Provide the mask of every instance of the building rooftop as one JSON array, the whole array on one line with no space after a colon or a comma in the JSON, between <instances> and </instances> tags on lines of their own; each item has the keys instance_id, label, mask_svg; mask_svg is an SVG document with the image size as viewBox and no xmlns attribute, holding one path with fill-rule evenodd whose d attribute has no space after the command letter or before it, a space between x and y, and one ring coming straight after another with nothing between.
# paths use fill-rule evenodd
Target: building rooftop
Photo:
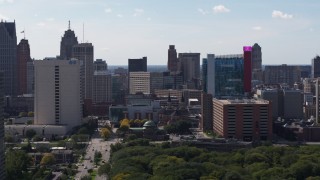
<instances>
[{"instance_id":1,"label":"building rooftop","mask_svg":"<svg viewBox=\"0 0 320 180\"><path fill-rule=\"evenodd\" d=\"M260 99L257 100L253 99L238 99L230 100L232 99L229 99L225 100L218 100L224 104L269 104L269 101Z\"/></svg>"}]
</instances>

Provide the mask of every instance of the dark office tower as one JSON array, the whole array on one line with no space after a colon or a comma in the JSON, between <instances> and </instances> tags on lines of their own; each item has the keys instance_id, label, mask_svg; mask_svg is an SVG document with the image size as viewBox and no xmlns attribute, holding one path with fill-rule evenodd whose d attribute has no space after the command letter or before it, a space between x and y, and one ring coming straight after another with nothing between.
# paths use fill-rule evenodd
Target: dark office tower
<instances>
[{"instance_id":1,"label":"dark office tower","mask_svg":"<svg viewBox=\"0 0 320 180\"><path fill-rule=\"evenodd\" d=\"M207 58L203 58L202 63L202 73L201 80L202 78L201 82L202 86L202 90L206 93L208 92L207 87L208 77L207 72L208 64L207 60L208 62Z\"/></svg>"},{"instance_id":2,"label":"dark office tower","mask_svg":"<svg viewBox=\"0 0 320 180\"><path fill-rule=\"evenodd\" d=\"M311 74L312 78L316 78L320 77L320 57L318 56L316 56L316 57L312 59L312 70Z\"/></svg>"},{"instance_id":3,"label":"dark office tower","mask_svg":"<svg viewBox=\"0 0 320 180\"><path fill-rule=\"evenodd\" d=\"M262 53L261 48L256 42L252 47L252 80L263 81L262 62Z\"/></svg>"},{"instance_id":4,"label":"dark office tower","mask_svg":"<svg viewBox=\"0 0 320 180\"><path fill-rule=\"evenodd\" d=\"M17 42L16 33L15 22L5 22L1 21L0 24L0 71L3 71L4 75L4 94L7 95L15 95L17 90Z\"/></svg>"},{"instance_id":5,"label":"dark office tower","mask_svg":"<svg viewBox=\"0 0 320 180\"><path fill-rule=\"evenodd\" d=\"M201 97L201 112L202 114L200 124L200 128L204 131L209 130L213 130L213 102L212 100L213 98L211 94L208 94L204 92L202 92Z\"/></svg>"},{"instance_id":6,"label":"dark office tower","mask_svg":"<svg viewBox=\"0 0 320 180\"><path fill-rule=\"evenodd\" d=\"M4 81L3 76L4 78L4 73L2 72L0 72L0 180L4 180L5 178L5 151L4 134L4 119L3 115L4 99Z\"/></svg>"},{"instance_id":7,"label":"dark office tower","mask_svg":"<svg viewBox=\"0 0 320 180\"><path fill-rule=\"evenodd\" d=\"M92 101L92 88L93 74L93 70L94 48L92 44L90 43L82 43L73 46L72 55L72 57L82 61L83 63L81 68L82 76L82 97L85 99L91 99Z\"/></svg>"},{"instance_id":8,"label":"dark office tower","mask_svg":"<svg viewBox=\"0 0 320 180\"><path fill-rule=\"evenodd\" d=\"M73 46L78 44L77 37L75 35L74 31L70 29L70 20L69 23L68 29L69 30L65 31L64 35L61 40L60 51L60 59L67 60L69 60L72 56L72 50Z\"/></svg>"},{"instance_id":9,"label":"dark office tower","mask_svg":"<svg viewBox=\"0 0 320 180\"><path fill-rule=\"evenodd\" d=\"M181 73L182 71L184 84L188 86L188 88L193 89L197 89L199 88L200 76L200 53L179 53L179 57L180 69Z\"/></svg>"},{"instance_id":10,"label":"dark office tower","mask_svg":"<svg viewBox=\"0 0 320 180\"><path fill-rule=\"evenodd\" d=\"M144 57L140 59L128 59L128 71L131 72L147 72L147 57Z\"/></svg>"},{"instance_id":11,"label":"dark office tower","mask_svg":"<svg viewBox=\"0 0 320 180\"><path fill-rule=\"evenodd\" d=\"M244 60L244 92L246 93L250 93L251 91L251 85L252 71L251 67L252 47L250 46L244 46L243 49L244 56L243 54Z\"/></svg>"},{"instance_id":12,"label":"dark office tower","mask_svg":"<svg viewBox=\"0 0 320 180\"><path fill-rule=\"evenodd\" d=\"M167 66L169 71L172 72L176 72L178 69L178 62L177 53L174 45L169 45L168 54L168 59Z\"/></svg>"},{"instance_id":13,"label":"dark office tower","mask_svg":"<svg viewBox=\"0 0 320 180\"><path fill-rule=\"evenodd\" d=\"M106 72L108 70L108 66L106 62L107 61L105 61L101 59L96 59L96 61L94 61L94 72L98 71L101 72L101 71Z\"/></svg>"},{"instance_id":14,"label":"dark office tower","mask_svg":"<svg viewBox=\"0 0 320 180\"><path fill-rule=\"evenodd\" d=\"M17 63L18 69L17 73L18 83L18 95L26 94L28 93L27 88L27 62L31 61L30 54L30 49L29 45L28 40L24 39L22 39L18 45L17 48Z\"/></svg>"}]
</instances>

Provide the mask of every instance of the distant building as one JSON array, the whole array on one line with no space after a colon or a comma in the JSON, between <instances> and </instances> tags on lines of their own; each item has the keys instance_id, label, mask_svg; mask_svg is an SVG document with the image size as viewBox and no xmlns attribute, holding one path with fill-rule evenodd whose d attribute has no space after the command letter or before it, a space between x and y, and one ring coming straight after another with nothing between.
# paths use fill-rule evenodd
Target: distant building
<instances>
[{"instance_id":1,"label":"distant building","mask_svg":"<svg viewBox=\"0 0 320 180\"><path fill-rule=\"evenodd\" d=\"M316 79L316 84L315 88L316 87L315 91L316 103L316 108L315 106L316 110L316 124L319 124L320 120L320 79L318 79L320 78Z\"/></svg>"},{"instance_id":2,"label":"distant building","mask_svg":"<svg viewBox=\"0 0 320 180\"><path fill-rule=\"evenodd\" d=\"M316 56L316 57L312 59L312 65L311 74L311 78L316 78L320 77L320 57L318 56Z\"/></svg>"},{"instance_id":3,"label":"distant building","mask_svg":"<svg viewBox=\"0 0 320 180\"><path fill-rule=\"evenodd\" d=\"M180 72L182 72L183 80L184 84L190 89L199 89L200 83L200 53L179 53L179 57L178 55L179 61L179 68Z\"/></svg>"},{"instance_id":4,"label":"distant building","mask_svg":"<svg viewBox=\"0 0 320 180\"><path fill-rule=\"evenodd\" d=\"M150 89L151 93L154 93L154 90L157 89L163 89L164 87L164 77L162 72L150 72Z\"/></svg>"},{"instance_id":5,"label":"distant building","mask_svg":"<svg viewBox=\"0 0 320 180\"><path fill-rule=\"evenodd\" d=\"M72 57L82 61L81 70L83 74L82 78L83 84L83 98L86 99L92 99L92 90L93 70L93 66L94 52L94 48L92 44L90 43L82 43L73 46Z\"/></svg>"},{"instance_id":6,"label":"distant building","mask_svg":"<svg viewBox=\"0 0 320 180\"><path fill-rule=\"evenodd\" d=\"M252 80L254 81L258 81L258 83L262 83L263 79L262 61L262 53L261 48L256 42L252 47Z\"/></svg>"},{"instance_id":7,"label":"distant building","mask_svg":"<svg viewBox=\"0 0 320 180\"><path fill-rule=\"evenodd\" d=\"M15 22L3 22L1 19L0 26L0 45L1 43L0 49L1 53L0 54L0 71L3 71L4 77L4 95L16 95L17 93L17 44L16 29Z\"/></svg>"},{"instance_id":8,"label":"distant building","mask_svg":"<svg viewBox=\"0 0 320 180\"><path fill-rule=\"evenodd\" d=\"M208 81L207 84L207 88L208 94L212 94L214 98L215 97L219 98L238 97L243 97L244 93L244 59L242 54L230 55L224 55L216 56L213 54L208 54L207 59L207 77Z\"/></svg>"},{"instance_id":9,"label":"distant building","mask_svg":"<svg viewBox=\"0 0 320 180\"><path fill-rule=\"evenodd\" d=\"M130 72L129 75L129 93L132 94L141 93L146 94L150 94L150 72Z\"/></svg>"},{"instance_id":10,"label":"distant building","mask_svg":"<svg viewBox=\"0 0 320 180\"><path fill-rule=\"evenodd\" d=\"M76 37L74 32L70 27L70 20L69 22L69 26L67 31L65 31L64 35L61 39L60 48L60 59L67 60L71 59L73 56L72 54L73 50L73 46L77 45L78 43L77 37Z\"/></svg>"},{"instance_id":11,"label":"distant building","mask_svg":"<svg viewBox=\"0 0 320 180\"><path fill-rule=\"evenodd\" d=\"M201 96L202 101L201 108L201 115L200 128L204 131L209 130L213 130L213 102L212 100L213 98L211 94L206 94L208 93L203 92Z\"/></svg>"},{"instance_id":12,"label":"distant building","mask_svg":"<svg viewBox=\"0 0 320 180\"><path fill-rule=\"evenodd\" d=\"M226 138L234 138L246 141L265 140L272 140L272 119L270 111L271 111L271 106L268 101L254 100L250 99L246 100L223 100L213 99L213 124L214 130L217 134Z\"/></svg>"},{"instance_id":13,"label":"distant building","mask_svg":"<svg viewBox=\"0 0 320 180\"><path fill-rule=\"evenodd\" d=\"M288 119L303 119L304 115L303 114L303 96L302 91L298 90L294 90L284 89L283 92L283 101L284 117Z\"/></svg>"},{"instance_id":14,"label":"distant building","mask_svg":"<svg viewBox=\"0 0 320 180\"><path fill-rule=\"evenodd\" d=\"M26 77L27 81L27 94L34 94L34 74L35 76L34 71L34 60L31 60L27 62L27 79Z\"/></svg>"},{"instance_id":15,"label":"distant building","mask_svg":"<svg viewBox=\"0 0 320 180\"><path fill-rule=\"evenodd\" d=\"M247 93L251 93L251 88L252 70L252 47L250 46L244 46L243 48L243 52L244 70L244 81L243 79L244 87L244 92Z\"/></svg>"},{"instance_id":16,"label":"distant building","mask_svg":"<svg viewBox=\"0 0 320 180\"><path fill-rule=\"evenodd\" d=\"M0 180L4 180L5 178L5 144L4 140L5 134L4 123L4 119L3 115L4 111L3 109L4 105L4 76L3 72L0 72Z\"/></svg>"},{"instance_id":17,"label":"distant building","mask_svg":"<svg viewBox=\"0 0 320 180\"><path fill-rule=\"evenodd\" d=\"M106 73L106 72L101 71L97 71L94 73L93 80L93 99L92 99L94 104L110 102L112 101L112 79L111 75Z\"/></svg>"},{"instance_id":18,"label":"distant building","mask_svg":"<svg viewBox=\"0 0 320 180\"><path fill-rule=\"evenodd\" d=\"M40 60L34 62L35 66L35 108L34 125L66 125L70 131L74 127L80 125L82 121L82 109L80 88L81 81L80 77L81 69L80 61L76 60L68 60L64 61L58 60Z\"/></svg>"},{"instance_id":19,"label":"distant building","mask_svg":"<svg viewBox=\"0 0 320 180\"><path fill-rule=\"evenodd\" d=\"M177 52L174 45L169 45L168 54L168 58L167 67L169 72L176 72L178 69L178 63Z\"/></svg>"},{"instance_id":20,"label":"distant building","mask_svg":"<svg viewBox=\"0 0 320 180\"><path fill-rule=\"evenodd\" d=\"M28 40L24 39L22 39L18 45L17 48L17 60L18 72L17 70L18 76L18 95L26 94L28 93L27 86L27 63L31 61L30 53L30 49L29 45Z\"/></svg>"},{"instance_id":21,"label":"distant building","mask_svg":"<svg viewBox=\"0 0 320 180\"><path fill-rule=\"evenodd\" d=\"M101 59L96 59L96 61L94 61L94 72L97 71L101 71L105 72L108 71L108 66L106 62L107 61L105 61Z\"/></svg>"},{"instance_id":22,"label":"distant building","mask_svg":"<svg viewBox=\"0 0 320 180\"><path fill-rule=\"evenodd\" d=\"M115 104L120 105L120 104L124 105L125 103L125 96L128 92L128 76L125 74L115 74L113 75L112 76L112 98L113 104Z\"/></svg>"},{"instance_id":23,"label":"distant building","mask_svg":"<svg viewBox=\"0 0 320 180\"><path fill-rule=\"evenodd\" d=\"M293 66L284 64L282 65L276 65L270 66L272 65L265 66L264 77L264 83L267 84L279 84L284 83L290 86L292 88L295 82L300 82L301 75L300 68L297 66Z\"/></svg>"},{"instance_id":24,"label":"distant building","mask_svg":"<svg viewBox=\"0 0 320 180\"><path fill-rule=\"evenodd\" d=\"M183 77L181 73L177 73L163 72L163 83L164 89L181 89L183 84Z\"/></svg>"},{"instance_id":25,"label":"distant building","mask_svg":"<svg viewBox=\"0 0 320 180\"><path fill-rule=\"evenodd\" d=\"M147 72L147 57L144 57L140 59L128 59L128 70L129 74L131 72Z\"/></svg>"},{"instance_id":26,"label":"distant building","mask_svg":"<svg viewBox=\"0 0 320 180\"><path fill-rule=\"evenodd\" d=\"M206 93L208 93L208 88L207 90L208 86L207 88L208 84L208 69L207 71L208 67L208 63L207 60L208 62L207 58L203 58L202 63L202 73L201 80L202 90Z\"/></svg>"}]
</instances>

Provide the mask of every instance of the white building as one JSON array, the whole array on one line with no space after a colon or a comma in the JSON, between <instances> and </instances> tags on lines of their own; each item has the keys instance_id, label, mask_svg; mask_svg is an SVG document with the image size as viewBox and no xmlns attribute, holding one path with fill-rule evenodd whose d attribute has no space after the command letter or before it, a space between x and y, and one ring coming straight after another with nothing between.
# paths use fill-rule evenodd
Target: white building
<instances>
[{"instance_id":1,"label":"white building","mask_svg":"<svg viewBox=\"0 0 320 180\"><path fill-rule=\"evenodd\" d=\"M35 104L34 106L35 110L34 125L66 125L69 130L74 127L80 125L82 121L82 100L80 90L81 85L80 82L80 61L76 60L41 60L37 61L34 61L35 69Z\"/></svg>"},{"instance_id":2,"label":"white building","mask_svg":"<svg viewBox=\"0 0 320 180\"><path fill-rule=\"evenodd\" d=\"M144 94L150 94L150 72L130 72L129 75L129 86L130 94L136 94L137 92L141 92Z\"/></svg>"}]
</instances>

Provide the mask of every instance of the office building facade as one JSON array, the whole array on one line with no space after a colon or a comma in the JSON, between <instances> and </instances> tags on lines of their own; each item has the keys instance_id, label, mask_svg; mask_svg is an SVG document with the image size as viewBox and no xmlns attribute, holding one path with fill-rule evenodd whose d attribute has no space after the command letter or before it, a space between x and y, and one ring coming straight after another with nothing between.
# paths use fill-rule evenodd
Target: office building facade
<instances>
[{"instance_id":1,"label":"office building facade","mask_svg":"<svg viewBox=\"0 0 320 180\"><path fill-rule=\"evenodd\" d=\"M147 72L147 57L144 57L140 59L128 59L128 70L129 74L131 72Z\"/></svg>"},{"instance_id":2,"label":"office building facade","mask_svg":"<svg viewBox=\"0 0 320 180\"><path fill-rule=\"evenodd\" d=\"M112 101L112 80L111 75L103 71L95 71L93 79L93 97L92 102L95 104L110 102Z\"/></svg>"},{"instance_id":3,"label":"office building facade","mask_svg":"<svg viewBox=\"0 0 320 180\"><path fill-rule=\"evenodd\" d=\"M320 77L320 57L318 56L316 56L316 57L312 59L312 63L311 76L312 78L316 78Z\"/></svg>"},{"instance_id":4,"label":"office building facade","mask_svg":"<svg viewBox=\"0 0 320 180\"><path fill-rule=\"evenodd\" d=\"M213 98L211 94L208 94L204 92L202 92L201 97L201 115L200 128L204 131L209 130L213 130Z\"/></svg>"},{"instance_id":5,"label":"office building facade","mask_svg":"<svg viewBox=\"0 0 320 180\"><path fill-rule=\"evenodd\" d=\"M81 66L79 60L68 60L64 61L58 60L39 60L34 62L35 66L35 102L34 109L35 107L34 125L66 125L70 131L74 127L80 125L82 121L82 99L80 91L81 83Z\"/></svg>"},{"instance_id":6,"label":"office building facade","mask_svg":"<svg viewBox=\"0 0 320 180\"><path fill-rule=\"evenodd\" d=\"M150 72L129 72L129 94L143 93L144 94L150 94Z\"/></svg>"},{"instance_id":7,"label":"office building facade","mask_svg":"<svg viewBox=\"0 0 320 180\"><path fill-rule=\"evenodd\" d=\"M252 70L252 47L250 46L244 46L243 49L244 68L244 91L245 93L249 93L251 92L251 88Z\"/></svg>"},{"instance_id":8,"label":"office building facade","mask_svg":"<svg viewBox=\"0 0 320 180\"><path fill-rule=\"evenodd\" d=\"M260 46L256 43L252 46L252 79L252 80L257 82L259 84L263 82L263 78L262 61L262 50Z\"/></svg>"},{"instance_id":9,"label":"office building facade","mask_svg":"<svg viewBox=\"0 0 320 180\"><path fill-rule=\"evenodd\" d=\"M4 122L4 118L3 113L4 115L4 108L3 110L4 104L4 76L3 72L0 72L0 180L5 180L5 144L4 140L5 136Z\"/></svg>"},{"instance_id":10,"label":"office building facade","mask_svg":"<svg viewBox=\"0 0 320 180\"><path fill-rule=\"evenodd\" d=\"M154 90L157 89L163 89L164 85L164 79L163 72L150 72L150 89L151 93L154 93Z\"/></svg>"},{"instance_id":11,"label":"office building facade","mask_svg":"<svg viewBox=\"0 0 320 180\"><path fill-rule=\"evenodd\" d=\"M29 45L28 40L24 39L22 39L18 45L17 48L17 60L18 72L17 70L18 76L18 89L17 91L18 95L26 94L28 93L27 84L27 75L28 65L27 65L31 60L30 53L30 49Z\"/></svg>"},{"instance_id":12,"label":"office building facade","mask_svg":"<svg viewBox=\"0 0 320 180\"><path fill-rule=\"evenodd\" d=\"M284 64L282 65L272 65L265 66L264 75L264 83L267 84L286 84L290 87L294 87L293 86L295 82L300 82L301 74L300 70L298 66L293 66Z\"/></svg>"},{"instance_id":13,"label":"office building facade","mask_svg":"<svg viewBox=\"0 0 320 180\"><path fill-rule=\"evenodd\" d=\"M106 72L108 71L108 66L106 62L107 61L105 61L101 59L96 59L96 61L94 61L94 72L98 71L101 72L101 71Z\"/></svg>"},{"instance_id":14,"label":"office building facade","mask_svg":"<svg viewBox=\"0 0 320 180\"><path fill-rule=\"evenodd\" d=\"M200 83L200 53L179 53L179 57L178 55L179 61L179 69L182 74L184 84L188 86L188 88L195 89L199 89Z\"/></svg>"},{"instance_id":15,"label":"office building facade","mask_svg":"<svg viewBox=\"0 0 320 180\"><path fill-rule=\"evenodd\" d=\"M15 22L5 22L1 21L0 24L0 45L1 43L0 52L0 71L3 71L4 75L4 94L7 95L16 95L17 93L17 42L16 31Z\"/></svg>"},{"instance_id":16,"label":"office building facade","mask_svg":"<svg viewBox=\"0 0 320 180\"><path fill-rule=\"evenodd\" d=\"M213 125L215 133L226 138L233 138L246 141L265 140L272 140L272 126L271 107L268 101L247 99L241 100L223 100L213 99Z\"/></svg>"}]
</instances>

